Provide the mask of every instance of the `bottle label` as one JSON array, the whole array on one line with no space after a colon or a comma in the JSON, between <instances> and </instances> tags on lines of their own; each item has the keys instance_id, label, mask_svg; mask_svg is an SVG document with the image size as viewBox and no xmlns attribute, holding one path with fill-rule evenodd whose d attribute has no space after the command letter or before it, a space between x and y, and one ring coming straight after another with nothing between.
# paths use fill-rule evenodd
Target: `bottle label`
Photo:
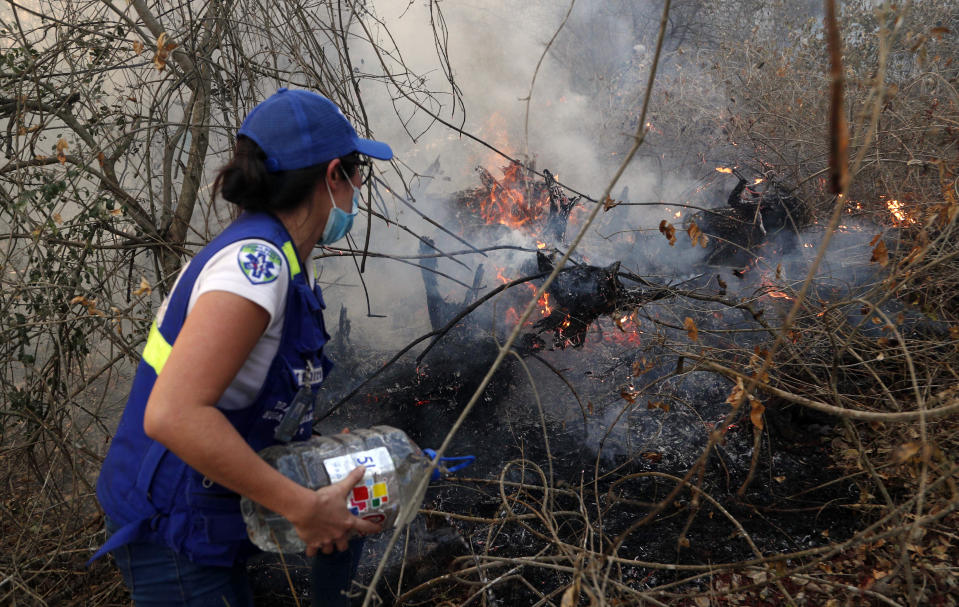
<instances>
[{"instance_id":1,"label":"bottle label","mask_svg":"<svg viewBox=\"0 0 959 607\"><path fill-rule=\"evenodd\" d=\"M342 480L357 466L366 466L366 472L361 482L354 487L347 499L347 507L353 514L372 521L374 515L379 523L384 517L380 514L373 515L372 511L380 509L391 503L388 487L384 474L394 471L393 461L386 447L378 447L371 450L363 451L324 460L323 464L332 483Z\"/></svg>"}]
</instances>

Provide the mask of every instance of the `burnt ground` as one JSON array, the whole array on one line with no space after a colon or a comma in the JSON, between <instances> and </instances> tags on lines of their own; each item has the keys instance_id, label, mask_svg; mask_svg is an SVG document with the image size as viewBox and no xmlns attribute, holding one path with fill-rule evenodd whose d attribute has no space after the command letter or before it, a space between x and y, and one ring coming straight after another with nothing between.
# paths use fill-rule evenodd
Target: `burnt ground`
<instances>
[{"instance_id":1,"label":"burnt ground","mask_svg":"<svg viewBox=\"0 0 959 607\"><path fill-rule=\"evenodd\" d=\"M552 541L545 526L534 520L525 525L505 522L510 513L519 517L544 509L539 473L551 478L551 512L586 512L586 516L557 516L555 526L558 540L580 546L588 524L598 545L605 547L625 531L617 556L641 561L698 565L734 562L755 556L727 516L703 498L696 504L691 491L682 491L669 507L639 529L629 529L672 489L676 481L649 473L683 476L706 446L708 432L728 415L731 381L701 370L674 375L676 360L657 345L610 343L599 324L587 334L584 347L546 350L524 359L542 403L551 459L545 449L543 424L527 374L513 358L494 377L449 449L449 455L476 454L479 461L456 478L434 483L411 530L405 558L397 547L378 594L389 604L402 574L403 591L469 565L472 553L508 558L527 557L549 550ZM753 426L745 413L731 421L724 440L710 454L700 487L740 523L763 554L800 550L846 538L865 523L855 506L861 491L831 460L832 422L769 401L755 479L742 497L736 495L749 470L754 442ZM383 423L403 428L421 446L437 447L495 356L495 343L478 332L450 337L419 363L399 361L318 426L319 432L331 432ZM290 604L288 583L274 555L266 555L253 566L253 579L260 597L271 596L269 604ZM642 587L678 580L682 573L626 566L618 573L623 581ZM389 537L370 538L357 582L368 583ZM506 604L527 604L536 600L524 583L497 585L496 598ZM536 568L524 574L525 581L548 588L569 583L566 574ZM293 583L302 597L308 593L307 571L293 566ZM470 587L439 585L443 592L465 599ZM327 387L332 395L348 391L348 377ZM646 366L643 374L634 378L635 362Z\"/></svg>"}]
</instances>

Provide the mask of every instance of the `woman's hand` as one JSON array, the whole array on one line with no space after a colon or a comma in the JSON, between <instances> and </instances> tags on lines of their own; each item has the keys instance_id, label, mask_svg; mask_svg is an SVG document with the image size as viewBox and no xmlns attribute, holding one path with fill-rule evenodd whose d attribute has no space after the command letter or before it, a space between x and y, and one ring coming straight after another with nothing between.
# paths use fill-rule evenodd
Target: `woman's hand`
<instances>
[{"instance_id":1,"label":"woman's hand","mask_svg":"<svg viewBox=\"0 0 959 607\"><path fill-rule=\"evenodd\" d=\"M348 497L354 486L362 480L366 469L361 466L356 468L346 477L338 482L315 491L307 490L301 504L287 517L293 525L299 536L307 545L306 555L312 557L320 550L327 555L335 550L342 551L347 549L351 530L363 535L376 533L380 530L380 526L351 514L346 506Z\"/></svg>"}]
</instances>

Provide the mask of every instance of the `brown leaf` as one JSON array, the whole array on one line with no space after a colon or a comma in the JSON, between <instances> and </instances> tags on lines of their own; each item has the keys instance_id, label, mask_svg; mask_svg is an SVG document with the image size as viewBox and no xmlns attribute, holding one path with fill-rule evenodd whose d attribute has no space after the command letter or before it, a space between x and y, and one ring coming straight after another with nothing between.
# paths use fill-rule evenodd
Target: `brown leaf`
<instances>
[{"instance_id":1,"label":"brown leaf","mask_svg":"<svg viewBox=\"0 0 959 607\"><path fill-rule=\"evenodd\" d=\"M938 26L930 29L930 33L935 36L937 40L941 40L943 35L948 34L952 31L947 27L942 26Z\"/></svg>"},{"instance_id":2,"label":"brown leaf","mask_svg":"<svg viewBox=\"0 0 959 607\"><path fill-rule=\"evenodd\" d=\"M675 228L671 223L666 220L662 220L659 225L659 230L668 240L671 247L676 243Z\"/></svg>"},{"instance_id":3,"label":"brown leaf","mask_svg":"<svg viewBox=\"0 0 959 607\"><path fill-rule=\"evenodd\" d=\"M160 34L157 40L157 50L153 60L154 65L158 71L163 71L165 68L168 56L171 51L177 47L177 44L173 42L168 42L168 35L164 32Z\"/></svg>"},{"instance_id":4,"label":"brown leaf","mask_svg":"<svg viewBox=\"0 0 959 607\"><path fill-rule=\"evenodd\" d=\"M62 224L63 222L62 216L58 213L54 213L52 216L52 220L53 220L55 224Z\"/></svg>"},{"instance_id":5,"label":"brown leaf","mask_svg":"<svg viewBox=\"0 0 959 607\"><path fill-rule=\"evenodd\" d=\"M616 201L609 196L607 196L603 202L604 208L604 212L608 211L617 206L620 203Z\"/></svg>"},{"instance_id":6,"label":"brown leaf","mask_svg":"<svg viewBox=\"0 0 959 607\"><path fill-rule=\"evenodd\" d=\"M700 234L701 236L701 231L695 221L691 221L687 229L687 233L690 238L691 244L694 248L697 245Z\"/></svg>"},{"instance_id":7,"label":"brown leaf","mask_svg":"<svg viewBox=\"0 0 959 607\"><path fill-rule=\"evenodd\" d=\"M698 341L698 329L695 324L695 323L691 317L686 317L684 321L684 327L687 331L687 334L690 340L694 341Z\"/></svg>"},{"instance_id":8,"label":"brown leaf","mask_svg":"<svg viewBox=\"0 0 959 607\"><path fill-rule=\"evenodd\" d=\"M765 408L761 401L751 396L750 399L751 406L750 411L750 418L754 426L760 430L764 429L763 415Z\"/></svg>"},{"instance_id":9,"label":"brown leaf","mask_svg":"<svg viewBox=\"0 0 959 607\"><path fill-rule=\"evenodd\" d=\"M651 462L658 462L662 460L663 456L660 452L654 451L646 451L641 454L641 457Z\"/></svg>"},{"instance_id":10,"label":"brown leaf","mask_svg":"<svg viewBox=\"0 0 959 607\"><path fill-rule=\"evenodd\" d=\"M744 396L744 392L745 390L742 378L737 377L736 382L727 398L725 402L729 404L735 408L741 406Z\"/></svg>"},{"instance_id":11,"label":"brown leaf","mask_svg":"<svg viewBox=\"0 0 959 607\"><path fill-rule=\"evenodd\" d=\"M631 404L634 404L638 395L638 391L635 387L631 386L627 386L622 388L620 392L620 396L625 400Z\"/></svg>"},{"instance_id":12,"label":"brown leaf","mask_svg":"<svg viewBox=\"0 0 959 607\"><path fill-rule=\"evenodd\" d=\"M895 463L902 464L906 462L918 453L920 449L920 443L913 441L911 441L900 445L895 448L892 453L892 458Z\"/></svg>"},{"instance_id":13,"label":"brown leaf","mask_svg":"<svg viewBox=\"0 0 959 607\"><path fill-rule=\"evenodd\" d=\"M648 361L644 356L641 360L635 361L632 366L632 376L637 377L649 371L654 367L653 363Z\"/></svg>"},{"instance_id":14,"label":"brown leaf","mask_svg":"<svg viewBox=\"0 0 959 607\"><path fill-rule=\"evenodd\" d=\"M136 55L141 55L144 49L144 44L140 41L134 41L133 44L133 49Z\"/></svg>"},{"instance_id":15,"label":"brown leaf","mask_svg":"<svg viewBox=\"0 0 959 607\"><path fill-rule=\"evenodd\" d=\"M65 139L61 138L56 143L57 158L60 164L64 164L66 160L66 153L65 153L69 146L68 142Z\"/></svg>"},{"instance_id":16,"label":"brown leaf","mask_svg":"<svg viewBox=\"0 0 959 607\"><path fill-rule=\"evenodd\" d=\"M670 408L671 407L667 404L660 401L651 402L653 401L647 403L647 410L659 409L665 412L669 412Z\"/></svg>"},{"instance_id":17,"label":"brown leaf","mask_svg":"<svg viewBox=\"0 0 959 607\"><path fill-rule=\"evenodd\" d=\"M887 266L889 262L888 251L884 241L880 240L873 250L870 262L878 262L883 267Z\"/></svg>"},{"instance_id":18,"label":"brown leaf","mask_svg":"<svg viewBox=\"0 0 959 607\"><path fill-rule=\"evenodd\" d=\"M721 275L717 275L717 282L720 288L724 290L728 287L727 283L721 278Z\"/></svg>"},{"instance_id":19,"label":"brown leaf","mask_svg":"<svg viewBox=\"0 0 959 607\"><path fill-rule=\"evenodd\" d=\"M133 294L138 297L142 295L148 295L152 293L152 287L146 279L141 277L139 288L136 289Z\"/></svg>"}]
</instances>

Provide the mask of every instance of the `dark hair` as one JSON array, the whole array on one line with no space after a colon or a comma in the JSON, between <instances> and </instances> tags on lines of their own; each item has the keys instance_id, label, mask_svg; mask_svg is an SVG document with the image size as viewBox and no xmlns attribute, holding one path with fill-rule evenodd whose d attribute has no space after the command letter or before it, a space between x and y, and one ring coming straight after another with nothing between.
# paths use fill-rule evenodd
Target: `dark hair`
<instances>
[{"instance_id":1,"label":"dark hair","mask_svg":"<svg viewBox=\"0 0 959 607\"><path fill-rule=\"evenodd\" d=\"M293 209L304 201L318 182L324 179L329 162L293 170L270 173L265 166L266 154L253 140L241 135L237 139L234 155L231 161L220 169L213 183L213 197L220 195L226 200L247 211L277 212ZM352 154L341 159L350 178L354 175L358 167Z\"/></svg>"}]
</instances>

